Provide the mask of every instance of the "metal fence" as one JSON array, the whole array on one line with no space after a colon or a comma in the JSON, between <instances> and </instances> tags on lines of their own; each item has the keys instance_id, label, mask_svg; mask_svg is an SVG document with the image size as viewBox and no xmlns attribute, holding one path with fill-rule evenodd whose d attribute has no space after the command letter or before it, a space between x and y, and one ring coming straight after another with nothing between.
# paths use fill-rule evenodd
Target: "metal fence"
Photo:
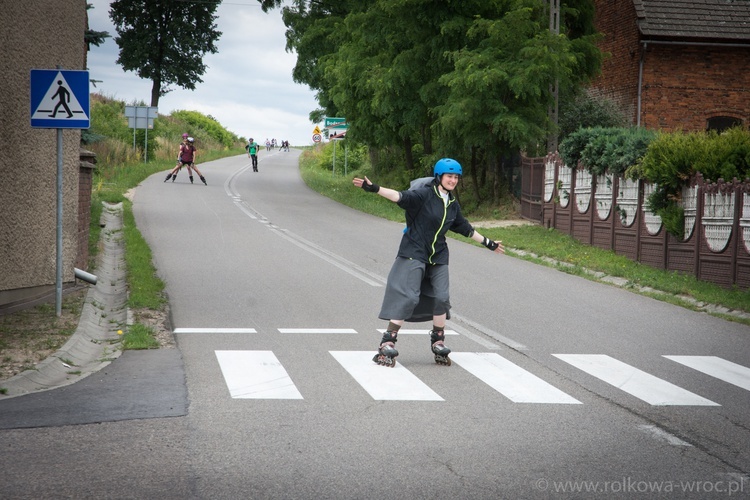
<instances>
[{"instance_id":1,"label":"metal fence","mask_svg":"<svg viewBox=\"0 0 750 500\"><path fill-rule=\"evenodd\" d=\"M680 202L684 210L684 237L680 239L667 233L659 216L649 211L647 202L654 185L607 174L596 176L585 170L568 168L556 153L543 158L522 158L522 216L563 232L586 244L610 250L656 268L684 272L725 287L750 288L750 180L709 183L698 174L683 191Z\"/></svg>"}]
</instances>

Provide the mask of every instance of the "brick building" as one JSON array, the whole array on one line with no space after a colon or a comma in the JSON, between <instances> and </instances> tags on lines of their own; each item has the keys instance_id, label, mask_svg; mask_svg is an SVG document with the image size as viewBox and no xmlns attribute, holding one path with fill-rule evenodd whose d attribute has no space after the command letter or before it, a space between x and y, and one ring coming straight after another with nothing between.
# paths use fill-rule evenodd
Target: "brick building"
<instances>
[{"instance_id":1,"label":"brick building","mask_svg":"<svg viewBox=\"0 0 750 500\"><path fill-rule=\"evenodd\" d=\"M595 0L597 30L605 36L599 45L602 51L610 54L603 64L601 76L592 83L591 92L614 100L635 125L653 129L693 131L711 129L720 130L735 124L750 125L750 0Z\"/></svg>"}]
</instances>

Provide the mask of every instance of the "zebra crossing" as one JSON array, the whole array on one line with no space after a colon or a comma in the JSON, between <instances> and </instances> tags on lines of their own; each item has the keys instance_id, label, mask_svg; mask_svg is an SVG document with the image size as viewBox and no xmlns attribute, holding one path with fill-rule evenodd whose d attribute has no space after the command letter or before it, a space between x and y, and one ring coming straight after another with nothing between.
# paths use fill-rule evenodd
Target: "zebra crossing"
<instances>
[{"instance_id":1,"label":"zebra crossing","mask_svg":"<svg viewBox=\"0 0 750 500\"><path fill-rule=\"evenodd\" d=\"M553 356L598 379L653 406L722 406L719 404L609 356L585 354L553 354ZM216 350L215 354L231 398L238 399L304 399L286 370L272 351L257 350ZM450 356L454 363L514 403L559 404L583 404L578 400L521 367L493 352L453 352ZM401 362L393 368L385 368L371 361L375 351L327 351L344 369L375 401L445 401L442 397L415 375ZM750 390L750 368L713 356L668 356L663 357L746 390Z\"/></svg>"},{"instance_id":2,"label":"zebra crossing","mask_svg":"<svg viewBox=\"0 0 750 500\"><path fill-rule=\"evenodd\" d=\"M584 373L652 406L721 406L721 404L694 393L608 355L598 354L566 354L550 355ZM514 403L581 405L580 401L532 373L495 352L452 352L450 356L454 364ZM215 350L215 355L231 399L304 399L287 370L271 350ZM400 362L393 368L385 368L372 362L375 351L353 351L331 350L328 354L376 401L445 401L443 397ZM687 355L661 355L665 359L750 392L750 368L715 356ZM279 328L279 334L357 334L354 329L311 329ZM256 333L255 329L176 329L174 333ZM426 330L404 330L400 334L427 334ZM446 335L457 335L456 331L446 330Z\"/></svg>"}]
</instances>

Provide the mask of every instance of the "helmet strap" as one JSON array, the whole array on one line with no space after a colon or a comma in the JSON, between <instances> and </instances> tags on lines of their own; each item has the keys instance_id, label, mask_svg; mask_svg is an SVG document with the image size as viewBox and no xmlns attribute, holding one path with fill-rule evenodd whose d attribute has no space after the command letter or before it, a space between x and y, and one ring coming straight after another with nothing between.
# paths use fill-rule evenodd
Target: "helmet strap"
<instances>
[{"instance_id":1,"label":"helmet strap","mask_svg":"<svg viewBox=\"0 0 750 500\"><path fill-rule=\"evenodd\" d=\"M443 174L435 175L437 183L440 190L446 193L447 193L451 192L445 188L442 183L442 180Z\"/></svg>"}]
</instances>

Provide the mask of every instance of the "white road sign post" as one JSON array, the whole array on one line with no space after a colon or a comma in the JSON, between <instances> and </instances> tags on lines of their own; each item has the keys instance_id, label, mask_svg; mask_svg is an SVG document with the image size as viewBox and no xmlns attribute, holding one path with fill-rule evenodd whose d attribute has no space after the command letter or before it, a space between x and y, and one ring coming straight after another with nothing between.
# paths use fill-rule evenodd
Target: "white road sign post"
<instances>
[{"instance_id":1,"label":"white road sign post","mask_svg":"<svg viewBox=\"0 0 750 500\"><path fill-rule=\"evenodd\" d=\"M56 315L61 317L63 274L62 270L63 182L63 129L88 129L90 125L89 94L89 71L69 70L58 69L32 69L30 73L30 124L32 128L57 128L57 212L56 245Z\"/></svg>"},{"instance_id":2,"label":"white road sign post","mask_svg":"<svg viewBox=\"0 0 750 500\"><path fill-rule=\"evenodd\" d=\"M133 129L133 147L135 152L136 147L135 143L136 139L136 129L145 129L144 150L144 162L147 162L148 141L147 143L149 129L153 129L154 123L154 118L156 118L158 113L158 107L142 106L125 106L125 115L128 119L128 126Z\"/></svg>"},{"instance_id":3,"label":"white road sign post","mask_svg":"<svg viewBox=\"0 0 750 500\"><path fill-rule=\"evenodd\" d=\"M345 117L324 117L324 127L331 132L346 132L349 128ZM334 142L332 173L335 177L336 149L336 142ZM345 162L344 175L347 175L347 168L346 161L348 150L348 145L345 149ZM335 141L344 139L342 137L334 137L331 139Z\"/></svg>"}]
</instances>

